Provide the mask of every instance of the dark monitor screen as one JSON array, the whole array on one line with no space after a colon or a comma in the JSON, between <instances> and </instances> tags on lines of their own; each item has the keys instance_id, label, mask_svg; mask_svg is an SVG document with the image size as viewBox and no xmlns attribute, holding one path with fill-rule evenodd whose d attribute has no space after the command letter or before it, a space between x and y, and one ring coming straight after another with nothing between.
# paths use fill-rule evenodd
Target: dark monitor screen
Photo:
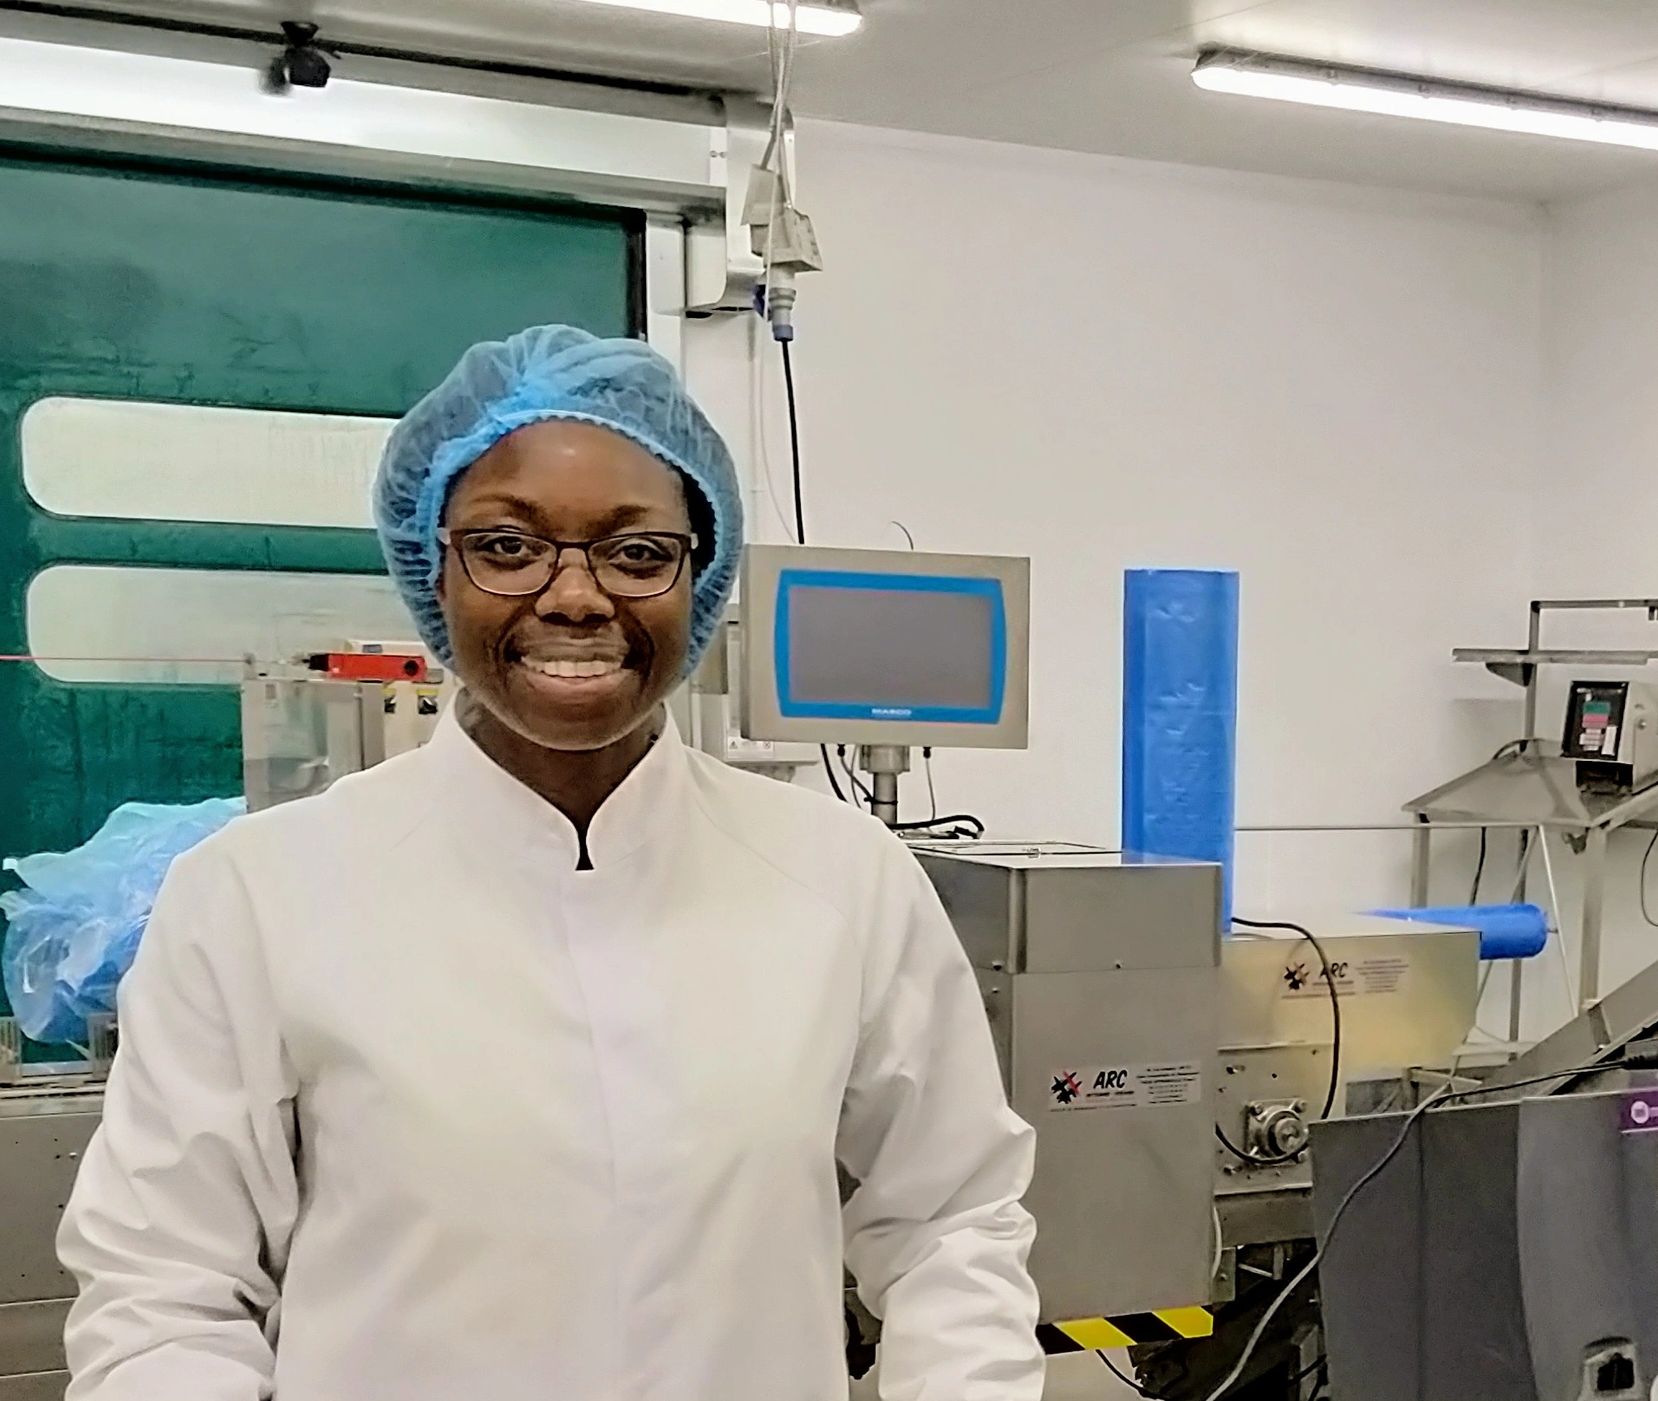
<instances>
[{"instance_id":1,"label":"dark monitor screen","mask_svg":"<svg viewBox=\"0 0 1658 1401\"><path fill-rule=\"evenodd\" d=\"M785 571L780 580L777 634L779 698L784 716L888 719L922 719L990 724L1000 719L1006 671L1005 613L1000 583L989 579L889 576L818 571Z\"/></svg>"}]
</instances>

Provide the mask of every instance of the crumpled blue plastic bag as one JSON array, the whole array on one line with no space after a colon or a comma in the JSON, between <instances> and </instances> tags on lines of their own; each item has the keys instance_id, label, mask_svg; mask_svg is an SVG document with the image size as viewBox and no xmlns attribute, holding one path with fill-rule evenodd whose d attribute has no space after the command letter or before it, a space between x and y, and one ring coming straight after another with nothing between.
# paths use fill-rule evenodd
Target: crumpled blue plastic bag
<instances>
[{"instance_id":1,"label":"crumpled blue plastic bag","mask_svg":"<svg viewBox=\"0 0 1658 1401\"><path fill-rule=\"evenodd\" d=\"M244 799L212 799L192 805L122 804L87 843L67 853L40 853L3 863L23 880L24 888L0 894L0 907L8 921L0 963L5 989L21 1029L34 1040L52 1043L84 1043L87 1016L115 1012L117 984L133 962L158 890L172 860L246 811Z\"/></svg>"}]
</instances>

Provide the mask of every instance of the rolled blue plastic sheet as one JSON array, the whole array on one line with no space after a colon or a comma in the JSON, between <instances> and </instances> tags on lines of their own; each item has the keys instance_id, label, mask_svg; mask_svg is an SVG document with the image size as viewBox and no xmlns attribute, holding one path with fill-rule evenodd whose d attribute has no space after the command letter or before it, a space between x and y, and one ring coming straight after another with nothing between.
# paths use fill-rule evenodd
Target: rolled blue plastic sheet
<instances>
[{"instance_id":1,"label":"rolled blue plastic sheet","mask_svg":"<svg viewBox=\"0 0 1658 1401\"><path fill-rule=\"evenodd\" d=\"M1487 960L1530 958L1541 952L1547 943L1548 925L1546 913L1535 904L1515 904L1374 910L1373 915L1410 921L1478 929L1480 936L1480 959Z\"/></svg>"},{"instance_id":2,"label":"rolled blue plastic sheet","mask_svg":"<svg viewBox=\"0 0 1658 1401\"><path fill-rule=\"evenodd\" d=\"M1195 570L1133 570L1125 572L1122 779L1122 845L1130 860L1186 859L1219 863L1223 870L1222 932L1230 930L1233 882L1239 580L1235 572Z\"/></svg>"}]
</instances>

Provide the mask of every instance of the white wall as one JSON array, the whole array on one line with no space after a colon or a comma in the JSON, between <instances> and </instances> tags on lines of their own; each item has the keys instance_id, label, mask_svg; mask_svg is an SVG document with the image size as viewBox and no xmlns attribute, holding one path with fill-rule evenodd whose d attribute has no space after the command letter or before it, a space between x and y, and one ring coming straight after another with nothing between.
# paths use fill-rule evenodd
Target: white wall
<instances>
[{"instance_id":1,"label":"white wall","mask_svg":"<svg viewBox=\"0 0 1658 1401\"><path fill-rule=\"evenodd\" d=\"M937 765L943 802L983 813L1000 832L1113 840L1117 832L1121 571L1137 565L1239 568L1243 593L1239 819L1243 824L1394 821L1402 801L1462 770L1516 731L1519 709L1500 683L1449 665L1450 647L1508 640L1520 624L1531 584L1525 547L1540 368L1542 220L1538 210L811 123L800 132L801 204L814 216L830 269L802 282L797 350L811 537L817 543L901 548L900 519L926 549L1023 553L1033 557L1033 730L1029 753L942 755ZM1239 912L1322 913L1406 896L1407 839L1389 836L1240 837ZM688 347L692 379L753 455L744 409L746 326L694 327ZM783 538L762 484L756 523L766 538ZM776 477L787 510L785 454L774 449ZM775 444L782 400L768 398Z\"/></svg>"},{"instance_id":2,"label":"white wall","mask_svg":"<svg viewBox=\"0 0 1658 1401\"><path fill-rule=\"evenodd\" d=\"M1546 523L1533 571L1539 588L1566 594L1658 594L1658 562L1652 559L1658 498L1658 395L1652 392L1658 357L1658 255L1652 231L1658 224L1658 182L1552 207L1548 222L1546 338L1550 413L1545 453L1540 456L1537 495Z\"/></svg>"},{"instance_id":3,"label":"white wall","mask_svg":"<svg viewBox=\"0 0 1658 1401\"><path fill-rule=\"evenodd\" d=\"M1545 341L1546 424L1535 489L1538 531L1531 576L1539 596L1658 596L1658 364L1658 260L1652 232L1658 224L1658 184L1651 183L1551 208L1547 226ZM1642 919L1638 898L1638 867L1651 834L1631 831L1613 838L1602 978L1604 991L1658 959L1658 932ZM1637 615L1559 619L1545 638L1562 644L1658 648L1658 627ZM1559 723L1565 675L1560 675L1541 706L1545 734ZM1559 869L1571 899L1579 888L1576 858L1564 853ZM1649 904L1658 916L1658 861L1655 857Z\"/></svg>"}]
</instances>

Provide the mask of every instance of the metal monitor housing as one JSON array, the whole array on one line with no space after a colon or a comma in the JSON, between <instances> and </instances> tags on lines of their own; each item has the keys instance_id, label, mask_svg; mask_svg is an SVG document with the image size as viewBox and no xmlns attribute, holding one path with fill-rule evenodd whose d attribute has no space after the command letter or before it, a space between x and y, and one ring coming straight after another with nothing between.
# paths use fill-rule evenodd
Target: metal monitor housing
<instances>
[{"instance_id":1,"label":"metal monitor housing","mask_svg":"<svg viewBox=\"0 0 1658 1401\"><path fill-rule=\"evenodd\" d=\"M1028 742L1029 684L1029 560L1025 558L783 546L750 546L745 553L742 578L742 733L748 740L909 747L1025 748ZM786 585L805 579L821 587L845 578L847 588L873 586L935 590L947 587L990 593L1001 603L1002 685L998 712L993 719L957 719L786 714L777 662L781 602Z\"/></svg>"}]
</instances>

